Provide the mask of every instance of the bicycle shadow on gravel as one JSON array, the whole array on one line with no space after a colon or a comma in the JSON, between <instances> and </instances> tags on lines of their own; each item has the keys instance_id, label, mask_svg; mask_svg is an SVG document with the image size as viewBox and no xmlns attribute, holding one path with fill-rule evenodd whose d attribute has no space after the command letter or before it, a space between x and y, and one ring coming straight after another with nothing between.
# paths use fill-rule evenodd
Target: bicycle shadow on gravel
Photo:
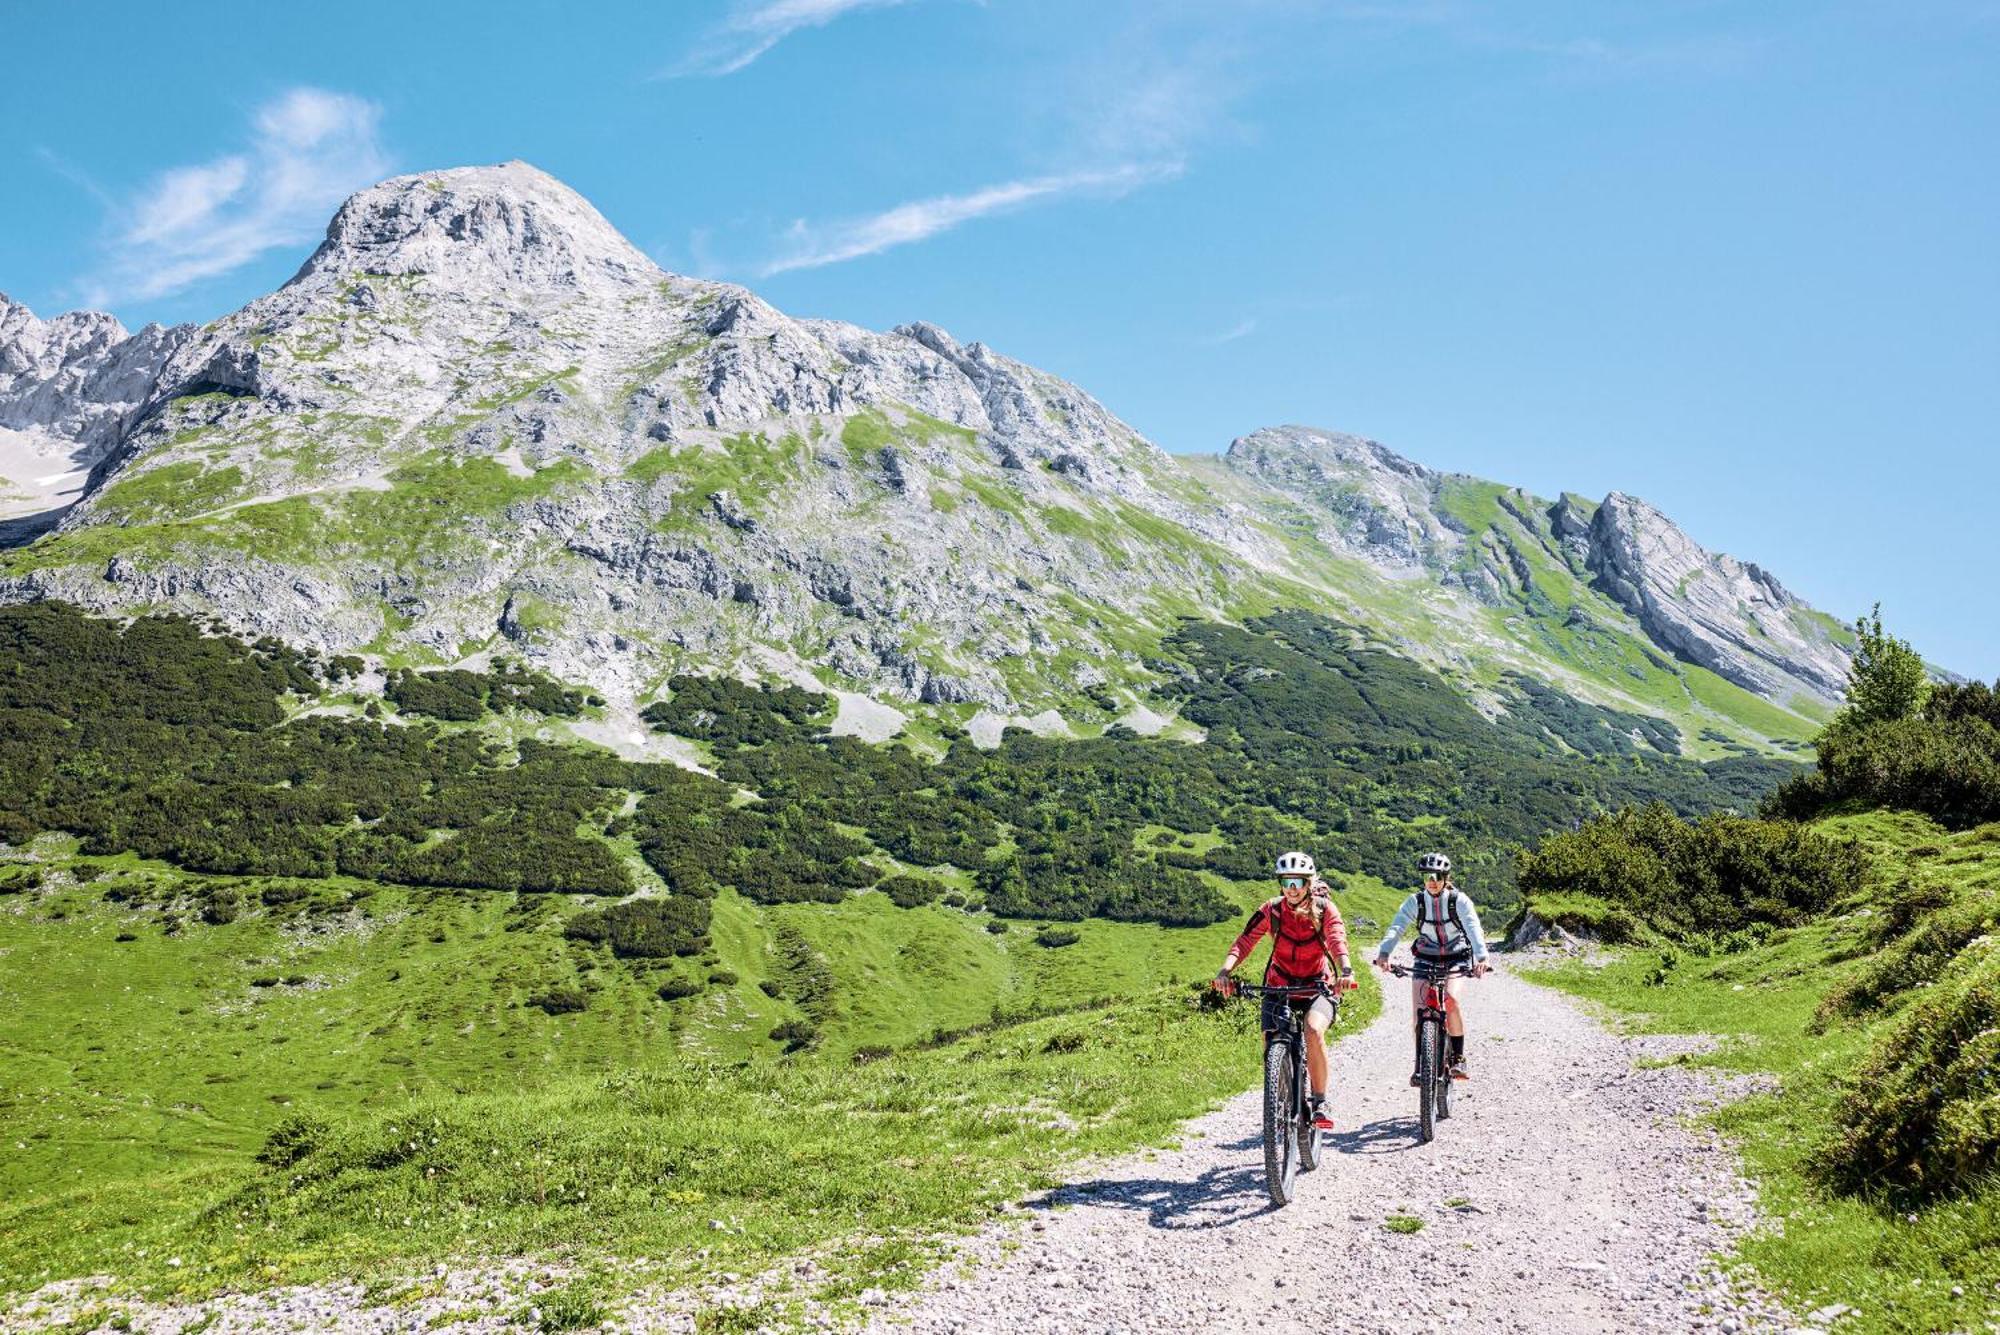
<instances>
[{"instance_id":1,"label":"bicycle shadow on gravel","mask_svg":"<svg viewBox=\"0 0 2000 1335\"><path fill-rule=\"evenodd\" d=\"M1377 1155L1398 1153L1419 1148L1417 1119L1413 1116L1377 1120L1348 1131L1334 1131L1323 1136L1323 1150L1343 1155Z\"/></svg>"},{"instance_id":2,"label":"bicycle shadow on gravel","mask_svg":"<svg viewBox=\"0 0 2000 1335\"><path fill-rule=\"evenodd\" d=\"M1094 1206L1146 1212L1150 1228L1195 1231L1227 1227L1273 1210L1265 1186L1261 1162L1208 1169L1191 1180L1148 1178L1104 1178L1062 1187L1026 1202L1030 1209L1048 1210L1060 1207Z\"/></svg>"}]
</instances>

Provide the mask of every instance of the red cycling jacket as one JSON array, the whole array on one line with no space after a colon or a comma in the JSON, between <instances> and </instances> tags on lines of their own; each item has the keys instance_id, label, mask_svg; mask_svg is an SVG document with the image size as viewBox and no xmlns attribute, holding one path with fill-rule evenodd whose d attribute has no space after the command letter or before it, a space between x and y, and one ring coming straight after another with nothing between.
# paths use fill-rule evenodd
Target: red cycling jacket
<instances>
[{"instance_id":1,"label":"red cycling jacket","mask_svg":"<svg viewBox=\"0 0 2000 1335\"><path fill-rule=\"evenodd\" d=\"M1264 982L1268 986L1284 986L1333 979L1333 960L1348 953L1343 919L1329 897L1315 892L1296 910L1287 906L1281 894L1252 911L1232 950L1238 962L1243 961L1276 920L1277 928ZM1317 904L1321 919L1316 927L1314 909Z\"/></svg>"}]
</instances>

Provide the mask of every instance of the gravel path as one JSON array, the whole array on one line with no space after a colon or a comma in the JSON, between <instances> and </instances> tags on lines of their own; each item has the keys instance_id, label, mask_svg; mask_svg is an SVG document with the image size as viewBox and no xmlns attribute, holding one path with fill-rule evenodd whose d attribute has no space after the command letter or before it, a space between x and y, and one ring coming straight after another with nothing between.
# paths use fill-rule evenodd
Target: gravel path
<instances>
[{"instance_id":1,"label":"gravel path","mask_svg":"<svg viewBox=\"0 0 2000 1335\"><path fill-rule=\"evenodd\" d=\"M1686 1050L1686 1040L1615 1037L1567 997L1502 973L1466 985L1472 1074L1431 1146L1417 1145L1407 984L1392 981L1383 1017L1339 1044L1333 1059L1336 1129L1322 1170L1302 1178L1298 1200L1272 1210L1263 1189L1258 1093L1247 1093L1186 1127L1180 1148L1102 1165L1027 1207L1028 1222L989 1229L912 1301L883 1308L871 1330L1114 1332L1500 1329L1545 1332L1793 1329L1797 1324L1759 1295L1732 1293L1711 1260L1752 1217L1753 1189L1736 1174L1734 1156L1707 1131L1688 1128L1678 1115L1738 1091L1683 1067L1635 1070L1634 1059ZM1423 1220L1421 1231L1400 1235L1384 1226L1392 1213Z\"/></svg>"}]
</instances>

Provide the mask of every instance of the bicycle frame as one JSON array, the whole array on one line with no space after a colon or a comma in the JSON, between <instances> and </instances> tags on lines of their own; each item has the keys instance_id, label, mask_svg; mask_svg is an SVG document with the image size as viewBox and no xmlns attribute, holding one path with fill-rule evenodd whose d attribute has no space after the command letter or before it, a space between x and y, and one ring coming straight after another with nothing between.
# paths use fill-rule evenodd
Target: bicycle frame
<instances>
[{"instance_id":1,"label":"bicycle frame","mask_svg":"<svg viewBox=\"0 0 2000 1335\"><path fill-rule=\"evenodd\" d=\"M1446 1019L1452 1003L1444 985L1447 978L1476 976L1471 969L1461 964L1447 968L1418 958L1411 966L1391 965L1390 972L1398 977L1413 977L1424 984L1416 1009L1416 1028L1418 1052L1419 1142L1427 1142L1434 1138L1435 1121L1450 1117L1450 1075L1445 1061Z\"/></svg>"},{"instance_id":2,"label":"bicycle frame","mask_svg":"<svg viewBox=\"0 0 2000 1335\"><path fill-rule=\"evenodd\" d=\"M1277 1007L1274 1027L1265 1033L1265 1156L1268 1193L1275 1206L1283 1206L1292 1199L1296 1172L1311 1171L1318 1166L1320 1134L1313 1122L1308 1095L1309 1081L1304 1050L1305 1027L1289 1001L1327 997L1338 1008L1338 1001L1322 982L1306 986L1234 985L1233 992L1261 997L1280 996L1288 1003ZM1281 1090L1276 1071L1284 1071Z\"/></svg>"}]
</instances>

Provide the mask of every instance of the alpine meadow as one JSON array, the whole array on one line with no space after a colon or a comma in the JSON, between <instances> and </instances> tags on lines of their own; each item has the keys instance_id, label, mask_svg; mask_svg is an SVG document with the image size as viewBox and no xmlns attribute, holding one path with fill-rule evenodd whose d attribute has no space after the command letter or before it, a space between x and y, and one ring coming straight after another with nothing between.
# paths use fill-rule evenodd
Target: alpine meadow
<instances>
[{"instance_id":1,"label":"alpine meadow","mask_svg":"<svg viewBox=\"0 0 2000 1335\"><path fill-rule=\"evenodd\" d=\"M1423 464L1341 430L1250 422L1200 455L1165 451L1074 383L924 321L884 330L784 313L741 284L670 272L555 176L521 161L396 174L367 140L289 281L208 322L128 328L107 312L0 311L0 1328L29 1331L1434 1329L2000 1331L2000 692L1929 661L1882 616L1833 615L1627 492L1549 495ZM1300 1149L1278 1147L1257 1015L1215 976L1237 931L1281 933L1306 898L1315 987L1338 1005ZM256 149L170 176L124 240L156 265L227 266L161 249L171 207L289 238L298 201L229 182L336 134L341 102L263 112ZM832 228L799 222L767 277L846 262L1062 194L1118 200L1181 166L1053 173ZM666 85L712 88L835 29L954 7L738 4ZM1408 1063L1426 992L1368 969L1414 912L1419 956L1463 966L1442 1106ZM1449 887L1480 919L1447 949ZM1286 1152L1303 1156L1290 1201L1265 1179Z\"/></svg>"}]
</instances>

